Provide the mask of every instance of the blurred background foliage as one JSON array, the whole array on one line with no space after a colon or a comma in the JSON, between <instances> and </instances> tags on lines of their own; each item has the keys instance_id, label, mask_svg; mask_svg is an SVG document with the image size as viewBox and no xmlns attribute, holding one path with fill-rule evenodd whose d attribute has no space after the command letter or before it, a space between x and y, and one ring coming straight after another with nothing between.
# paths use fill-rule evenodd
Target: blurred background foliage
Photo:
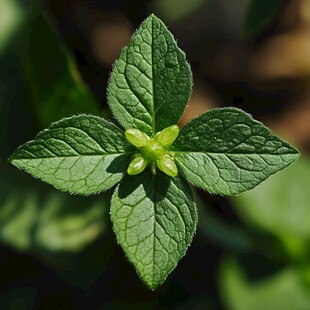
<instances>
[{"instance_id":1,"label":"blurred background foliage","mask_svg":"<svg viewBox=\"0 0 310 310\"><path fill-rule=\"evenodd\" d=\"M97 0L0 0L0 231L0 309L227 309L310 310L310 193L310 0L235 0L154 0L150 1L132 0L101 1ZM176 37L179 45L186 53L194 74L194 89L189 105L180 124L213 107L234 106L244 109L302 150L302 158L286 170L273 176L255 189L236 197L228 198L212 196L197 189L200 219L198 231L188 252L161 288L155 292L148 291L139 281L132 266L127 262L113 235L109 215L110 192L91 197L79 197L60 192L9 165L6 160L19 145L33 138L37 132L62 117L78 113L91 113L111 118L106 99L106 88L111 68L122 47L127 44L134 30L152 12L161 17Z\"/></svg>"}]
</instances>

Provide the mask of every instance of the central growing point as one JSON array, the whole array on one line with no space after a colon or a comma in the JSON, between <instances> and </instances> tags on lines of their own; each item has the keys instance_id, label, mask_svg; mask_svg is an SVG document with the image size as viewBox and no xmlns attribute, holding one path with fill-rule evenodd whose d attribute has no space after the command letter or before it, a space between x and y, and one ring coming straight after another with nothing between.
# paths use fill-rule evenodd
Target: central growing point
<instances>
[{"instance_id":1,"label":"central growing point","mask_svg":"<svg viewBox=\"0 0 310 310\"><path fill-rule=\"evenodd\" d=\"M157 166L161 171L170 176L174 177L178 175L178 170L173 157L173 153L169 151L169 146L174 142L177 137L179 133L179 128L177 125L173 125L168 127L157 133L151 138L146 134L138 129L126 129L125 135L128 141L136 147L139 151L139 153L136 153L133 158L128 167L127 172L130 175L135 175L141 173L149 165L154 168Z\"/></svg>"}]
</instances>

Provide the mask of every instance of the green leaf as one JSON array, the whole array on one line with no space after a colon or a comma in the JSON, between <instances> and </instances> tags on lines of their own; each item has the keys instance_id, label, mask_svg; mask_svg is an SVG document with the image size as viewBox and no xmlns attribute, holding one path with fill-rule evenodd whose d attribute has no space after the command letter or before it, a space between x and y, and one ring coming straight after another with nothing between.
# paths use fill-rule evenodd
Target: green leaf
<instances>
[{"instance_id":1,"label":"green leaf","mask_svg":"<svg viewBox=\"0 0 310 310\"><path fill-rule=\"evenodd\" d=\"M111 187L119 181L126 170L130 161L132 155L133 147L125 138L124 134L119 128L99 117L84 115L80 115L67 118L52 124L48 129L41 132L34 140L23 145L11 156L10 161L16 166L52 185L59 189L73 193L87 195L100 192Z\"/></svg>"},{"instance_id":2,"label":"green leaf","mask_svg":"<svg viewBox=\"0 0 310 310\"><path fill-rule=\"evenodd\" d=\"M259 34L268 26L279 10L280 8L285 2L284 0L252 0L249 5L244 21L243 26L243 32L246 38L250 38Z\"/></svg>"},{"instance_id":3,"label":"green leaf","mask_svg":"<svg viewBox=\"0 0 310 310\"><path fill-rule=\"evenodd\" d=\"M100 115L101 112L95 99L80 77L77 67L71 55L64 45L46 17L39 15L30 23L30 34L27 38L27 48L21 52L21 57L23 65L24 77L27 82L32 95L32 101L34 109L40 125L44 128L50 125L51 123L64 117L79 113L90 113Z\"/></svg>"},{"instance_id":4,"label":"green leaf","mask_svg":"<svg viewBox=\"0 0 310 310\"><path fill-rule=\"evenodd\" d=\"M111 217L116 235L128 258L134 265L139 275L149 288L156 289L166 278L169 273L175 268L177 263L184 255L196 229L197 218L196 207L191 189L188 184L179 178L170 178L161 173L154 175L149 171L146 171L134 177L127 176L123 179L112 197L111 210Z\"/></svg>"},{"instance_id":5,"label":"green leaf","mask_svg":"<svg viewBox=\"0 0 310 310\"><path fill-rule=\"evenodd\" d=\"M111 108L115 116L124 128L137 128L151 137L157 132L169 126L177 123L180 118L189 99L192 86L192 77L189 65L186 61L184 53L178 48L172 35L165 26L156 16L152 15L145 20L133 36L128 46L123 49L119 58L116 62L112 73L108 90L108 97Z\"/></svg>"},{"instance_id":6,"label":"green leaf","mask_svg":"<svg viewBox=\"0 0 310 310\"><path fill-rule=\"evenodd\" d=\"M271 133L263 124L252 119L250 115L238 109L232 108L224 108L220 109L213 109L201 115L183 127L177 139L171 147L175 152L175 160L180 172L192 183L215 194L230 195L235 195L247 190L252 189L268 177L278 171L284 168L296 160L299 156L299 152L287 143Z\"/></svg>"}]
</instances>

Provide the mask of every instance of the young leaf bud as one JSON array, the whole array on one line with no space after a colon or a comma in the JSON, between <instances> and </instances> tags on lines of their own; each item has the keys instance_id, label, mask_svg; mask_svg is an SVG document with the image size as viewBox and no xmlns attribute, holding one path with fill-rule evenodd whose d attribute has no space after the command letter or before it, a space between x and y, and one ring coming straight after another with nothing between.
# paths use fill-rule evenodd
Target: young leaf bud
<instances>
[{"instance_id":1,"label":"young leaf bud","mask_svg":"<svg viewBox=\"0 0 310 310\"><path fill-rule=\"evenodd\" d=\"M128 141L136 147L139 148L145 145L150 139L146 134L138 129L130 128L132 129L128 129L125 131L125 135Z\"/></svg>"},{"instance_id":2,"label":"young leaf bud","mask_svg":"<svg viewBox=\"0 0 310 310\"><path fill-rule=\"evenodd\" d=\"M177 125L173 125L171 126L166 128L160 132L159 132L155 135L155 139L159 142L164 146L169 146L174 142L177 137L179 133L179 128Z\"/></svg>"},{"instance_id":3,"label":"young leaf bud","mask_svg":"<svg viewBox=\"0 0 310 310\"><path fill-rule=\"evenodd\" d=\"M137 155L130 163L128 167L127 172L130 175L135 175L140 173L143 172L146 167L148 163L146 159L144 159L141 155Z\"/></svg>"},{"instance_id":4,"label":"young leaf bud","mask_svg":"<svg viewBox=\"0 0 310 310\"><path fill-rule=\"evenodd\" d=\"M169 176L173 177L177 176L178 172L178 169L173 158L170 156L166 154L161 158L161 159L157 161L157 165L160 170Z\"/></svg>"}]
</instances>

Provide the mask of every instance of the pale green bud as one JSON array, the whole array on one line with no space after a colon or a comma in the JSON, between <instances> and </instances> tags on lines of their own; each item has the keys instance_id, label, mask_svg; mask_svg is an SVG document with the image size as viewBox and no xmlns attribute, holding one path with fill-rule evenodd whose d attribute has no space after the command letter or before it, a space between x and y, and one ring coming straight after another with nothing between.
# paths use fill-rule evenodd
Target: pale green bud
<instances>
[{"instance_id":1,"label":"pale green bud","mask_svg":"<svg viewBox=\"0 0 310 310\"><path fill-rule=\"evenodd\" d=\"M160 170L169 176L173 177L177 176L178 172L178 169L173 158L167 154L157 161L157 165Z\"/></svg>"},{"instance_id":2,"label":"pale green bud","mask_svg":"<svg viewBox=\"0 0 310 310\"><path fill-rule=\"evenodd\" d=\"M134 158L130 163L128 167L127 172L130 175L135 175L140 173L143 172L146 167L148 163L147 160L140 155L138 155L134 157Z\"/></svg>"},{"instance_id":3,"label":"pale green bud","mask_svg":"<svg viewBox=\"0 0 310 310\"><path fill-rule=\"evenodd\" d=\"M164 129L160 132L156 133L154 139L161 143L164 146L169 146L174 142L177 137L179 133L179 128L177 125L173 125Z\"/></svg>"},{"instance_id":4,"label":"pale green bud","mask_svg":"<svg viewBox=\"0 0 310 310\"><path fill-rule=\"evenodd\" d=\"M139 148L145 145L150 139L146 134L138 129L130 128L132 129L128 129L125 131L125 135L128 141L136 147Z\"/></svg>"}]
</instances>

